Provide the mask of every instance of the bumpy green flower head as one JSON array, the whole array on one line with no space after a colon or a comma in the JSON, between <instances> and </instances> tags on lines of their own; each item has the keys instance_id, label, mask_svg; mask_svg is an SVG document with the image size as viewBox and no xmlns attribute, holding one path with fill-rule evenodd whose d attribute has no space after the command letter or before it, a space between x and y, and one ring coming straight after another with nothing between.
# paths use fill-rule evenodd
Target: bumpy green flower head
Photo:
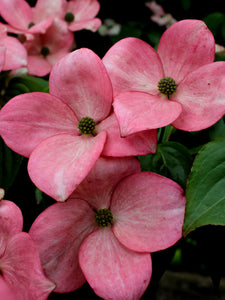
<instances>
[{"instance_id":1,"label":"bumpy green flower head","mask_svg":"<svg viewBox=\"0 0 225 300\"><path fill-rule=\"evenodd\" d=\"M95 212L95 221L98 225L102 227L106 227L113 224L113 216L110 210L108 209L100 209Z\"/></svg>"},{"instance_id":2,"label":"bumpy green flower head","mask_svg":"<svg viewBox=\"0 0 225 300\"><path fill-rule=\"evenodd\" d=\"M74 14L72 12L68 12L66 13L64 18L67 23L72 23L74 20Z\"/></svg>"},{"instance_id":3,"label":"bumpy green flower head","mask_svg":"<svg viewBox=\"0 0 225 300\"><path fill-rule=\"evenodd\" d=\"M161 79L158 83L158 88L160 92L161 93L165 95L169 96L175 92L177 87L177 85L174 79L170 77L165 77Z\"/></svg>"},{"instance_id":4,"label":"bumpy green flower head","mask_svg":"<svg viewBox=\"0 0 225 300\"><path fill-rule=\"evenodd\" d=\"M90 134L94 135L94 133L95 125L96 125L94 120L91 118L87 116L80 119L80 120L78 124L78 128L82 134Z\"/></svg>"}]
</instances>

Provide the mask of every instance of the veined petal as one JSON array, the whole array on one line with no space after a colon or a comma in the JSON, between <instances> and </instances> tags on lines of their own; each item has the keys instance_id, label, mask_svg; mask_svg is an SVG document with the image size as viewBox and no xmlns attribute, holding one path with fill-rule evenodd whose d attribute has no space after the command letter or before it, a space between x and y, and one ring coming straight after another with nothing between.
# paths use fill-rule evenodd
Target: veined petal
<instances>
[{"instance_id":1,"label":"veined petal","mask_svg":"<svg viewBox=\"0 0 225 300\"><path fill-rule=\"evenodd\" d=\"M3 68L5 63L6 51L6 47L1 45L0 48L0 72L1 72Z\"/></svg>"},{"instance_id":2,"label":"veined petal","mask_svg":"<svg viewBox=\"0 0 225 300\"><path fill-rule=\"evenodd\" d=\"M34 92L36 93L29 93L17 96L10 100L0 111L0 134L10 148L22 155L29 157L32 150L44 139L56 134L65 133L78 134L78 130L77 127L78 121L72 110L59 99L46 93Z\"/></svg>"},{"instance_id":3,"label":"veined petal","mask_svg":"<svg viewBox=\"0 0 225 300\"><path fill-rule=\"evenodd\" d=\"M78 260L78 253L80 245L85 237L96 228L96 224L94 220L94 211L86 202L80 199L70 199L64 203L56 203L49 207L39 215L32 225L29 233L35 242L40 254L41 263L44 271L50 280L56 283L56 287L55 292L66 293L78 289L86 280L80 268Z\"/></svg>"},{"instance_id":4,"label":"veined petal","mask_svg":"<svg viewBox=\"0 0 225 300\"><path fill-rule=\"evenodd\" d=\"M63 14L65 13L66 5L67 5L66 1L62 0L53 0L55 1L49 0L37 0L37 1L34 7L33 8L34 21L37 22L39 22L50 17L57 18L63 18Z\"/></svg>"},{"instance_id":5,"label":"veined petal","mask_svg":"<svg viewBox=\"0 0 225 300\"><path fill-rule=\"evenodd\" d=\"M0 278L0 287L1 295L2 299L9 300L18 300L18 299L11 289L10 288L5 281L1 275Z\"/></svg>"},{"instance_id":6,"label":"veined petal","mask_svg":"<svg viewBox=\"0 0 225 300\"><path fill-rule=\"evenodd\" d=\"M150 45L143 41L137 38L129 37L121 40L112 46L108 51L103 58L103 62L110 76L112 83L115 97L119 92L133 91L137 91L150 93L155 95L158 94L158 90L157 85L159 81L164 75L162 64L159 57L157 53Z\"/></svg>"},{"instance_id":7,"label":"veined petal","mask_svg":"<svg viewBox=\"0 0 225 300\"><path fill-rule=\"evenodd\" d=\"M182 112L178 118L171 124L175 127L182 130L191 131L198 131L209 127L218 121L225 113L225 62L215 62L204 66L189 74L180 84L177 89L175 96L174 95L175 100L181 103L183 107Z\"/></svg>"},{"instance_id":8,"label":"veined petal","mask_svg":"<svg viewBox=\"0 0 225 300\"><path fill-rule=\"evenodd\" d=\"M89 235L83 242L80 248L79 255L79 260L81 268L88 282L96 294L102 298L107 299L119 300L124 299L140 299L148 285L151 277L152 269L151 258L149 253L140 253L134 252L122 246L114 236L110 228L104 228L96 231Z\"/></svg>"},{"instance_id":9,"label":"veined petal","mask_svg":"<svg viewBox=\"0 0 225 300\"><path fill-rule=\"evenodd\" d=\"M67 4L67 12L71 12L74 14L75 18L74 22L78 21L91 19L95 17L99 11L100 7L100 5L98 1L96 0L85 0L87 1L79 0L72 0L74 1L69 1Z\"/></svg>"},{"instance_id":10,"label":"veined petal","mask_svg":"<svg viewBox=\"0 0 225 300\"><path fill-rule=\"evenodd\" d=\"M55 288L55 284L48 279L47 279L42 270L38 251L34 242L31 238L28 233L20 232L12 237L9 242L3 257L1 259L1 271L5 280L5 281L15 294L17 296L16 299L43 299L43 300L47 299L49 295Z\"/></svg>"},{"instance_id":11,"label":"veined petal","mask_svg":"<svg viewBox=\"0 0 225 300\"><path fill-rule=\"evenodd\" d=\"M1 258L4 252L9 239L16 234L22 231L23 225L23 218L22 213L18 206L12 202L7 200L1 200L0 203L0 221L1 219L0 226L0 258Z\"/></svg>"},{"instance_id":12,"label":"veined petal","mask_svg":"<svg viewBox=\"0 0 225 300\"><path fill-rule=\"evenodd\" d=\"M41 54L33 55L29 55L29 52L28 54L28 59L27 67L29 76L30 75L42 77L48 75L50 72L52 68L52 66Z\"/></svg>"},{"instance_id":13,"label":"veined petal","mask_svg":"<svg viewBox=\"0 0 225 300\"><path fill-rule=\"evenodd\" d=\"M112 158L100 157L90 172L80 185L79 185L70 198L80 198L86 200L90 205L96 209L109 208L112 193L115 187L120 180L125 177L135 172L139 172L141 169L140 164L137 159L132 157L128 158Z\"/></svg>"},{"instance_id":14,"label":"veined petal","mask_svg":"<svg viewBox=\"0 0 225 300\"><path fill-rule=\"evenodd\" d=\"M31 8L28 3L24 0L1 0L0 3L0 13L4 20L12 26L19 29L27 30L28 28L29 23L32 22L32 12Z\"/></svg>"},{"instance_id":15,"label":"veined petal","mask_svg":"<svg viewBox=\"0 0 225 300\"><path fill-rule=\"evenodd\" d=\"M214 38L212 34L209 30L204 22L199 20L182 20L172 25L165 31L160 40L157 51L162 61L165 74L165 76L170 76L178 83L189 73L194 70L205 64L213 62L215 53L215 43Z\"/></svg>"},{"instance_id":16,"label":"veined petal","mask_svg":"<svg viewBox=\"0 0 225 300\"><path fill-rule=\"evenodd\" d=\"M83 47L68 54L63 58L54 66L50 75L49 85L50 93L60 98L70 106L74 111L79 119L86 116L91 117L96 122L100 121L109 115L112 103L112 86L106 70L100 58L92 51Z\"/></svg>"},{"instance_id":17,"label":"veined petal","mask_svg":"<svg viewBox=\"0 0 225 300\"><path fill-rule=\"evenodd\" d=\"M92 32L96 32L99 27L100 27L102 22L101 21L99 18L94 18L94 19L78 21L73 23L67 27L72 31L76 31L84 29L91 30Z\"/></svg>"},{"instance_id":18,"label":"veined petal","mask_svg":"<svg viewBox=\"0 0 225 300\"><path fill-rule=\"evenodd\" d=\"M150 94L138 92L125 92L118 95L115 99L113 104L115 113L119 123L121 134L123 137L128 135L146 130L152 129L156 129L167 125L173 122L180 114L182 110L182 106L178 103L174 101L168 100L166 97L156 96Z\"/></svg>"},{"instance_id":19,"label":"veined petal","mask_svg":"<svg viewBox=\"0 0 225 300\"><path fill-rule=\"evenodd\" d=\"M178 241L182 236L182 228L184 219L185 205L185 199L182 188L175 182L163 176L149 172L141 172L129 176L119 183L112 197L111 210L115 220L112 228L115 235L122 244L135 251L153 252L168 248Z\"/></svg>"},{"instance_id":20,"label":"veined petal","mask_svg":"<svg viewBox=\"0 0 225 300\"><path fill-rule=\"evenodd\" d=\"M109 117L104 120L98 125L96 127L97 131L100 132L103 130L107 131L107 139L103 150L102 155L116 157L118 157L144 155L151 153L155 153L157 145L157 132L155 129L151 130L146 130L142 132L136 133L132 135L132 134L126 137L121 137L119 125L114 113L112 113Z\"/></svg>"},{"instance_id":21,"label":"veined petal","mask_svg":"<svg viewBox=\"0 0 225 300\"><path fill-rule=\"evenodd\" d=\"M102 132L95 137L87 136L78 136L67 134L60 134L46 139L37 146L31 154L28 164L28 171L31 179L38 188L53 198L58 201L65 201L87 175L101 154L106 138L106 132Z\"/></svg>"}]
</instances>

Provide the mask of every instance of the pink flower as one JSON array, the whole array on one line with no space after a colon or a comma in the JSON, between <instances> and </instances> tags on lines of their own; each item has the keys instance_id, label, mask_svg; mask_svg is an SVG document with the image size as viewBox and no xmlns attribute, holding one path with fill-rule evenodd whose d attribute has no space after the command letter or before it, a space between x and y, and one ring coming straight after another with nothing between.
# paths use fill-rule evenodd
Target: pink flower
<instances>
[{"instance_id":1,"label":"pink flower","mask_svg":"<svg viewBox=\"0 0 225 300\"><path fill-rule=\"evenodd\" d=\"M73 32L69 31L65 23L57 19L56 19L51 26L47 29L45 33L41 34L35 34L33 39L25 41L23 45L27 49L28 57L28 64L27 68L28 74L38 76L44 76L50 73L53 66L60 59L64 56L71 51L74 43L74 37Z\"/></svg>"},{"instance_id":2,"label":"pink flower","mask_svg":"<svg viewBox=\"0 0 225 300\"><path fill-rule=\"evenodd\" d=\"M49 84L50 94L44 93L28 93L17 96L10 100L0 111L0 134L10 148L21 155L29 157L28 170L30 176L34 183L43 191L58 201L64 201L87 175L101 154L109 156L129 156L146 154L155 152L157 139L156 130L152 130L125 138L120 137L118 123L112 111L112 86L105 68L100 58L91 50L83 48L70 53L63 58L54 66L50 75Z\"/></svg>"},{"instance_id":3,"label":"pink flower","mask_svg":"<svg viewBox=\"0 0 225 300\"><path fill-rule=\"evenodd\" d=\"M1 200L0 203L0 279L0 293L1 299L12 300L28 300L47 299L49 295L56 286L51 281L47 279L42 270L38 251L33 241L28 233L22 232L23 220L21 211L13 202L6 200Z\"/></svg>"},{"instance_id":4,"label":"pink flower","mask_svg":"<svg viewBox=\"0 0 225 300\"><path fill-rule=\"evenodd\" d=\"M22 44L15 38L7 35L7 29L5 25L0 24L0 71L5 70L14 70L19 68L24 67L27 65L27 54L26 50Z\"/></svg>"},{"instance_id":5,"label":"pink flower","mask_svg":"<svg viewBox=\"0 0 225 300\"><path fill-rule=\"evenodd\" d=\"M75 31L85 29L96 31L102 23L99 18L95 18L100 8L99 2L96 0L73 0L69 1L63 0L37 0L35 7L30 7L28 3L24 0L0 0L0 14L9 25L8 27L9 31L16 33L25 33L29 39L33 37L28 34L44 33L52 23L54 19L57 19L63 21L70 31Z\"/></svg>"},{"instance_id":6,"label":"pink flower","mask_svg":"<svg viewBox=\"0 0 225 300\"><path fill-rule=\"evenodd\" d=\"M140 166L136 158L100 158L89 174L68 201L54 204L41 213L31 226L30 233L39 250L43 268L49 278L56 283L55 292L66 293L77 289L87 280L97 295L105 299L140 299L148 285L151 277L152 267L150 252L161 250L171 246L181 238L184 215L185 201L181 187L170 179L148 172L140 172Z\"/></svg>"},{"instance_id":7,"label":"pink flower","mask_svg":"<svg viewBox=\"0 0 225 300\"><path fill-rule=\"evenodd\" d=\"M204 129L212 125L220 119L225 112L225 62L214 62L215 44L213 36L204 23L198 20L183 20L172 25L164 32L159 43L157 52L149 45L143 41L136 38L126 38L116 43L106 54L103 60L112 81L115 96L114 107L115 113L119 123L122 136L126 136L133 133L148 129L157 128L170 124L179 129L189 131L196 131Z\"/></svg>"}]
</instances>

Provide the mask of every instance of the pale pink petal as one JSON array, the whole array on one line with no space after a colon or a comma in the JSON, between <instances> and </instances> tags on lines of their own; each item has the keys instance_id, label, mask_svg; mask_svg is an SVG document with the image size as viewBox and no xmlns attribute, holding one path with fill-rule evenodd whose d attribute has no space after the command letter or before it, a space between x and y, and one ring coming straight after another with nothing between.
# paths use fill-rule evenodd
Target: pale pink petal
<instances>
[{"instance_id":1,"label":"pale pink petal","mask_svg":"<svg viewBox=\"0 0 225 300\"><path fill-rule=\"evenodd\" d=\"M94 219L94 212L85 201L78 199L72 199L74 200L69 200L64 203L57 203L49 207L39 215L32 225L29 233L34 240L39 250L43 270L50 280L56 283L56 287L55 292L66 293L78 289L86 280L80 268L78 261L78 252L81 243L86 236L95 229L96 225Z\"/></svg>"},{"instance_id":2,"label":"pale pink petal","mask_svg":"<svg viewBox=\"0 0 225 300\"><path fill-rule=\"evenodd\" d=\"M37 1L34 7L33 8L34 21L36 22L40 22L42 20L46 19L50 17L59 18L63 18L65 13L65 11L67 4L65 0L53 0L55 1L49 0L37 0Z\"/></svg>"},{"instance_id":3,"label":"pale pink petal","mask_svg":"<svg viewBox=\"0 0 225 300\"><path fill-rule=\"evenodd\" d=\"M139 172L141 169L140 165L137 159L132 157L130 158L112 158L100 157L88 175L84 180L77 188L71 196L73 198L80 198L86 200L90 205L96 209L109 208L112 193L119 181L123 178L135 172Z\"/></svg>"},{"instance_id":4,"label":"pale pink petal","mask_svg":"<svg viewBox=\"0 0 225 300\"><path fill-rule=\"evenodd\" d=\"M5 62L6 50L5 46L0 46L0 72L1 72L4 66Z\"/></svg>"},{"instance_id":5,"label":"pale pink petal","mask_svg":"<svg viewBox=\"0 0 225 300\"><path fill-rule=\"evenodd\" d=\"M36 23L26 31L28 32L26 33L35 34L37 33L44 34L47 30L52 24L54 20L53 18L47 18L49 19L45 19L36 24ZM28 38L29 40L29 34L25 36ZM32 37L30 34L30 39L32 39ZM35 22L35 18L33 21Z\"/></svg>"},{"instance_id":6,"label":"pale pink petal","mask_svg":"<svg viewBox=\"0 0 225 300\"><path fill-rule=\"evenodd\" d=\"M0 112L0 134L8 146L20 154L28 157L33 149L44 139L56 134L65 133L78 134L78 130L77 127L78 121L72 110L65 104L57 98L46 93L35 92L16 96L3 107Z\"/></svg>"},{"instance_id":7,"label":"pale pink petal","mask_svg":"<svg viewBox=\"0 0 225 300\"><path fill-rule=\"evenodd\" d=\"M125 137L121 137L118 122L113 112L109 117L104 120L98 125L96 126L97 132L107 131L107 139L103 150L102 155L115 157L130 156L145 155L151 153L155 153L157 144L157 130L148 130Z\"/></svg>"},{"instance_id":8,"label":"pale pink petal","mask_svg":"<svg viewBox=\"0 0 225 300\"><path fill-rule=\"evenodd\" d=\"M5 54L5 63L3 69L4 70L12 70L17 69L21 67L25 67L27 64L27 52L23 45L15 38L10 36L6 36L6 37L0 40L0 46L5 46L6 49Z\"/></svg>"},{"instance_id":9,"label":"pale pink petal","mask_svg":"<svg viewBox=\"0 0 225 300\"><path fill-rule=\"evenodd\" d=\"M13 236L18 233L22 231L23 225L23 218L22 213L18 206L12 202L7 200L1 200L0 203L0 258L1 258L5 250L8 240Z\"/></svg>"},{"instance_id":10,"label":"pale pink petal","mask_svg":"<svg viewBox=\"0 0 225 300\"><path fill-rule=\"evenodd\" d=\"M174 97L176 101L180 102L183 107L182 113L180 115L172 124L179 129L189 131L198 131L209 127L218 121L225 113L225 62L215 62L204 66L189 74L180 84Z\"/></svg>"},{"instance_id":11,"label":"pale pink petal","mask_svg":"<svg viewBox=\"0 0 225 300\"><path fill-rule=\"evenodd\" d=\"M31 21L32 23L32 12L31 8L27 2L28 1L22 0L1 0L0 3L0 13L4 20L12 26L16 28L22 29L24 30L28 29L28 26Z\"/></svg>"},{"instance_id":12,"label":"pale pink petal","mask_svg":"<svg viewBox=\"0 0 225 300\"><path fill-rule=\"evenodd\" d=\"M116 97L113 104L115 113L118 120L120 126L121 136L127 136L131 134L146 130L152 129L156 129L167 125L173 122L180 114L182 110L182 106L178 103L174 101L169 100L165 97L161 96L155 96L150 94L138 92L123 92Z\"/></svg>"},{"instance_id":13,"label":"pale pink petal","mask_svg":"<svg viewBox=\"0 0 225 300\"><path fill-rule=\"evenodd\" d=\"M175 182L163 176L149 172L142 172L129 176L119 183L112 197L111 207L111 211L114 217L113 232L120 242L130 249L138 251L151 252L158 251L170 247L182 237L182 228L184 219L185 205L185 199L182 188Z\"/></svg>"},{"instance_id":14,"label":"pale pink petal","mask_svg":"<svg viewBox=\"0 0 225 300\"><path fill-rule=\"evenodd\" d=\"M79 120L80 118L87 116L93 118L95 122L97 122L105 118L109 113L111 109L112 99L112 88L111 83L105 68L100 58L92 51L86 48L82 48L74 51L63 58L53 67L50 77L49 84L50 93L60 98L68 104L75 112Z\"/></svg>"},{"instance_id":15,"label":"pale pink petal","mask_svg":"<svg viewBox=\"0 0 225 300\"><path fill-rule=\"evenodd\" d=\"M96 32L99 27L100 27L102 22L101 21L99 18L94 18L94 19L78 21L73 23L67 27L72 31L76 31L84 29L89 30L93 31L91 32Z\"/></svg>"},{"instance_id":16,"label":"pale pink petal","mask_svg":"<svg viewBox=\"0 0 225 300\"><path fill-rule=\"evenodd\" d=\"M58 201L65 201L87 175L101 154L106 138L106 132L103 132L95 137L87 136L78 136L66 134L62 134L51 137L45 140L37 146L31 154L28 164L28 171L31 179L38 188L53 198Z\"/></svg>"},{"instance_id":17,"label":"pale pink petal","mask_svg":"<svg viewBox=\"0 0 225 300\"><path fill-rule=\"evenodd\" d=\"M18 300L18 298L16 296L4 280L2 276L0 276L0 293L1 293L0 295L2 299L7 300Z\"/></svg>"},{"instance_id":18,"label":"pale pink petal","mask_svg":"<svg viewBox=\"0 0 225 300\"><path fill-rule=\"evenodd\" d=\"M42 270L38 251L34 242L31 238L28 233L22 232L13 236L10 240L6 248L4 255L1 259L1 271L5 280L5 281L15 294L18 300L24 300L26 299L33 300L39 299L46 300L55 287L55 284L48 279L47 279Z\"/></svg>"},{"instance_id":19,"label":"pale pink petal","mask_svg":"<svg viewBox=\"0 0 225 300\"><path fill-rule=\"evenodd\" d=\"M157 85L159 81L164 75L163 68L159 57L157 53L150 45L143 41L137 38L129 37L121 40L112 46L108 51L103 58L103 62L110 76L113 86L114 92L114 96L121 92L128 91L137 91L150 93L154 95L158 94L158 90Z\"/></svg>"},{"instance_id":20,"label":"pale pink petal","mask_svg":"<svg viewBox=\"0 0 225 300\"><path fill-rule=\"evenodd\" d=\"M166 76L170 76L178 83L190 72L205 64L213 62L215 53L215 43L214 38L212 34L209 30L204 22L199 20L182 20L172 25L165 31L160 40L157 51L160 57L163 64L164 71Z\"/></svg>"},{"instance_id":21,"label":"pale pink petal","mask_svg":"<svg viewBox=\"0 0 225 300\"><path fill-rule=\"evenodd\" d=\"M104 299L112 299L116 300L127 299L141 299L141 297L148 285L151 277L152 269L151 258L149 253L140 253L134 252L122 246L114 236L110 228L104 228L94 232L87 237L82 244L79 253L79 260L81 268L88 282L98 296Z\"/></svg>"},{"instance_id":22,"label":"pale pink petal","mask_svg":"<svg viewBox=\"0 0 225 300\"><path fill-rule=\"evenodd\" d=\"M29 55L29 51L28 53L27 65L28 73L30 75L41 77L48 75L51 72L52 66L44 57L39 54L40 55Z\"/></svg>"},{"instance_id":23,"label":"pale pink petal","mask_svg":"<svg viewBox=\"0 0 225 300\"><path fill-rule=\"evenodd\" d=\"M71 12L74 14L75 18L74 22L78 21L91 19L95 17L98 13L100 8L100 5L98 1L96 0L85 0L87 1L79 0L70 0L69 3L68 1L67 12Z\"/></svg>"}]
</instances>

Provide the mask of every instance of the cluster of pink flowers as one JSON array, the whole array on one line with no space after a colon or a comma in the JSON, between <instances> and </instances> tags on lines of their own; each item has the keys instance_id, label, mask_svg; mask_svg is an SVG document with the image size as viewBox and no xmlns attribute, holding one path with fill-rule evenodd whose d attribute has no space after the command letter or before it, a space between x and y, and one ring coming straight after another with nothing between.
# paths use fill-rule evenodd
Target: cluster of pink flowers
<instances>
[{"instance_id":1,"label":"cluster of pink flowers","mask_svg":"<svg viewBox=\"0 0 225 300\"><path fill-rule=\"evenodd\" d=\"M64 0L37 0L35 7L30 7L28 3L24 0L0 0L0 16L5 20L7 24L1 24L2 28L6 28L7 32L16 34L18 38L4 37L3 44L1 40L0 47L2 44L6 47L8 54L8 59L13 59L17 54L17 67L25 68L29 75L42 76L48 75L51 70L53 65L61 58L72 50L75 46L74 32L84 29L95 31L100 27L101 23L100 19L94 17L99 13L100 6L98 0L72 0L68 1ZM11 51L13 46L15 51ZM17 40L21 41L18 44Z\"/></svg>"},{"instance_id":2,"label":"cluster of pink flowers","mask_svg":"<svg viewBox=\"0 0 225 300\"><path fill-rule=\"evenodd\" d=\"M71 31L87 28L95 31L101 22L94 17L99 9L97 1L69 0L38 0L35 8L30 8L24 0L10 1L0 0L1 14L8 23L7 30L24 36L27 53L28 70L32 75L41 70L50 71L49 84L49 93L37 92L18 95L5 104L0 112L0 133L6 144L14 151L28 158L28 173L34 184L42 191L57 201L40 214L31 226L29 233L22 232L22 216L19 208L12 201L0 200L0 295L8 299L46 299L51 292L66 293L76 290L87 281L97 295L105 299L140 299L149 284L152 273L151 253L171 247L181 238L185 209L185 192L175 181L151 172L142 172L136 156L156 153L157 144L157 129L170 124L181 130L196 131L209 127L221 118L225 112L225 62L214 62L215 43L211 33L201 20L184 20L174 24L166 30L161 39L157 51L143 41L136 38L126 38L113 45L101 60L91 49L81 48L66 54L72 44ZM2 70L21 67L26 61L26 53L16 39L7 36L4 24L2 32L0 63ZM20 55L9 52L10 45L14 45ZM7 12L14 11L16 3L20 5L14 16ZM51 51L46 55L40 54L44 47ZM64 16L69 14L75 17L68 22ZM66 46L60 50L55 48L58 44Z\"/></svg>"}]
</instances>

